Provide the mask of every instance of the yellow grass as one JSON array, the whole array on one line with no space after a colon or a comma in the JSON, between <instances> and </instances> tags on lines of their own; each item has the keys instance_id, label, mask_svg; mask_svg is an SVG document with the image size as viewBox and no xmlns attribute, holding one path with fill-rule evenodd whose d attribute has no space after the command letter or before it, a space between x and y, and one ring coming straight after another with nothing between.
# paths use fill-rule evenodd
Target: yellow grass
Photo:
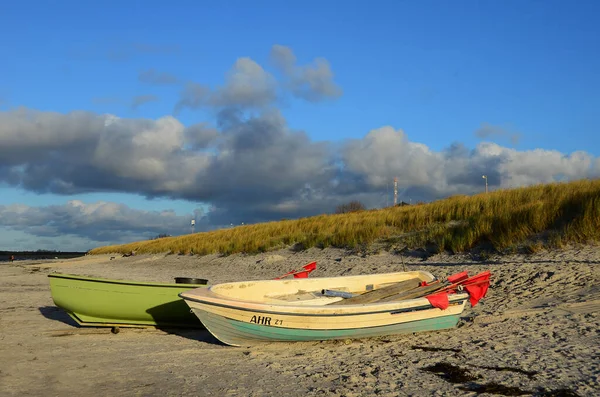
<instances>
[{"instance_id":1,"label":"yellow grass","mask_svg":"<svg viewBox=\"0 0 600 397\"><path fill-rule=\"evenodd\" d=\"M582 243L600 240L600 180L583 180L567 183L557 183L484 193L473 196L455 196L428 204L380 209L343 214L321 215L314 217L242 226L227 229L98 248L92 250L90 254L125 253L133 251L139 253L212 254L254 253L292 246L301 249L312 247L331 247L353 248L380 242L392 248L406 245L410 248L429 247L437 251L463 252L478 246L502 251L524 246L532 252L545 246L559 247L567 243Z\"/></svg>"}]
</instances>

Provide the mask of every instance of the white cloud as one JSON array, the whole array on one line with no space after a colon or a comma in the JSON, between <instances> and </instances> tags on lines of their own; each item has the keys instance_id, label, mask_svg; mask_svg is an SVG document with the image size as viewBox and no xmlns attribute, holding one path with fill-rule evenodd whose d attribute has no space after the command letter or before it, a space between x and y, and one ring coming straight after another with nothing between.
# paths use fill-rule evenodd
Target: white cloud
<instances>
[{"instance_id":1,"label":"white cloud","mask_svg":"<svg viewBox=\"0 0 600 397\"><path fill-rule=\"evenodd\" d=\"M402 130L395 130L389 126L370 131L364 138L349 141L344 148L342 158L347 170L366 181L368 186L380 188L397 176L401 188L425 188L433 198L460 193L470 193L480 188L482 175L487 175L492 188L504 188L525 186L533 184L593 177L598 175L597 166L598 160L588 153L579 151L569 154L564 154L554 150L539 149L522 151L504 147L494 143L482 142L471 151L458 144L443 152L433 152L426 145L411 142Z\"/></svg>"},{"instance_id":2,"label":"white cloud","mask_svg":"<svg viewBox=\"0 0 600 397\"><path fill-rule=\"evenodd\" d=\"M277 83L273 76L250 58L239 58L227 74L225 84L212 90L206 86L192 82L186 84L175 107L176 114L184 108L197 109L203 107L225 108L230 107L255 108L265 106L274 102L277 97Z\"/></svg>"},{"instance_id":3,"label":"white cloud","mask_svg":"<svg viewBox=\"0 0 600 397\"><path fill-rule=\"evenodd\" d=\"M232 69L228 72L225 85L216 89L212 94L209 100L213 106L222 107L235 106L248 107L263 106L272 103L276 97L276 82L272 75L267 72L258 64L250 58L239 58L235 63Z\"/></svg>"},{"instance_id":4,"label":"white cloud","mask_svg":"<svg viewBox=\"0 0 600 397\"><path fill-rule=\"evenodd\" d=\"M176 115L185 108L194 109L207 108L225 109L229 108L252 109L262 109L277 102L279 98L284 97L288 94L312 102L316 102L328 99L335 99L342 95L342 90L334 81L334 76L329 63L325 58L316 58L312 63L305 65L296 65L296 58L291 49L280 45L273 45L270 56L273 65L283 74L283 78L280 82L269 72L251 58L247 57L238 58L232 67L225 75L225 81L223 85L212 88L200 83L188 82L180 94L180 98L174 109ZM152 78L159 77L152 74Z\"/></svg>"},{"instance_id":5,"label":"white cloud","mask_svg":"<svg viewBox=\"0 0 600 397\"><path fill-rule=\"evenodd\" d=\"M284 75L286 79L285 83L287 88L289 88L293 95L312 102L318 102L330 98L334 99L342 95L342 89L333 81L334 75L328 60L324 58L316 58L311 64L305 65L296 65L296 57L290 48L282 45L274 45L271 50L271 61Z\"/></svg>"}]
</instances>

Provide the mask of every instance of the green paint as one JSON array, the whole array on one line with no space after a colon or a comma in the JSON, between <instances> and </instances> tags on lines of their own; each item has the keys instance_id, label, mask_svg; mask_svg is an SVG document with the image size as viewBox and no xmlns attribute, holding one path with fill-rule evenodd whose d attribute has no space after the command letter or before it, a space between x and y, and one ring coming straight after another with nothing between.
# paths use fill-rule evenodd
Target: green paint
<instances>
[{"instance_id":1,"label":"green paint","mask_svg":"<svg viewBox=\"0 0 600 397\"><path fill-rule=\"evenodd\" d=\"M183 300L178 297L178 293L205 286L201 285L133 282L121 280L115 280L60 274L49 274L51 293L55 304L63 309L79 324L83 326L137 325L154 326L187 327L199 328L203 326Z\"/></svg>"}]
</instances>

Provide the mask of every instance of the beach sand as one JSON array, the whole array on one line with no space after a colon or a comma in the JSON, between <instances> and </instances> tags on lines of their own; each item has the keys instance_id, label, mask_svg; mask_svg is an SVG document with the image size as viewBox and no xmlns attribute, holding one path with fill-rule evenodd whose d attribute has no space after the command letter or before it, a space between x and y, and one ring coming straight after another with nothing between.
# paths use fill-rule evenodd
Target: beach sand
<instances>
[{"instance_id":1,"label":"beach sand","mask_svg":"<svg viewBox=\"0 0 600 397\"><path fill-rule=\"evenodd\" d=\"M283 396L327 395L336 396L447 396L474 395L484 390L505 395L600 395L600 247L588 246L529 255L493 256L485 261L473 261L469 255L436 255L425 260L383 252L369 255L358 255L335 249L312 249L300 252L285 250L258 255L206 256L148 255L128 257L89 256L68 260L29 261L0 264L0 396L96 395ZM487 297L474 308L467 306L458 328L445 331L354 340L348 345L342 341L273 343L251 348L239 348L222 345L205 330L122 329L117 335L106 328L78 328L64 312L53 305L47 275L54 272L146 281L172 282L178 276L208 278L210 283L273 278L314 260L319 266L310 277L362 274L424 269L441 278L463 270L471 274L490 269L494 278Z\"/></svg>"}]
</instances>

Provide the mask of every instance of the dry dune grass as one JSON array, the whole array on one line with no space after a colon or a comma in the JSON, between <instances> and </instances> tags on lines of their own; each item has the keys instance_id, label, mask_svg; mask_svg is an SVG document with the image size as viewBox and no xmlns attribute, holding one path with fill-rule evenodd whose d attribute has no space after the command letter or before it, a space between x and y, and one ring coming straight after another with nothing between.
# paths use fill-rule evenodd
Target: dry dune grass
<instances>
[{"instance_id":1,"label":"dry dune grass","mask_svg":"<svg viewBox=\"0 0 600 397\"><path fill-rule=\"evenodd\" d=\"M427 204L363 211L343 214L321 215L307 218L242 226L220 230L132 243L123 245L100 247L92 250L90 254L123 253L134 251L141 253L211 254L256 253L284 247L295 246L300 249L311 247L328 247L353 248L381 242L391 248L405 245L411 248L428 247L436 251L464 252L478 246L503 251L524 247L532 252L543 247L559 247L568 243L584 243L600 240L600 180L581 180L567 183L555 183L522 188L502 190L473 196L456 196Z\"/></svg>"}]
</instances>

